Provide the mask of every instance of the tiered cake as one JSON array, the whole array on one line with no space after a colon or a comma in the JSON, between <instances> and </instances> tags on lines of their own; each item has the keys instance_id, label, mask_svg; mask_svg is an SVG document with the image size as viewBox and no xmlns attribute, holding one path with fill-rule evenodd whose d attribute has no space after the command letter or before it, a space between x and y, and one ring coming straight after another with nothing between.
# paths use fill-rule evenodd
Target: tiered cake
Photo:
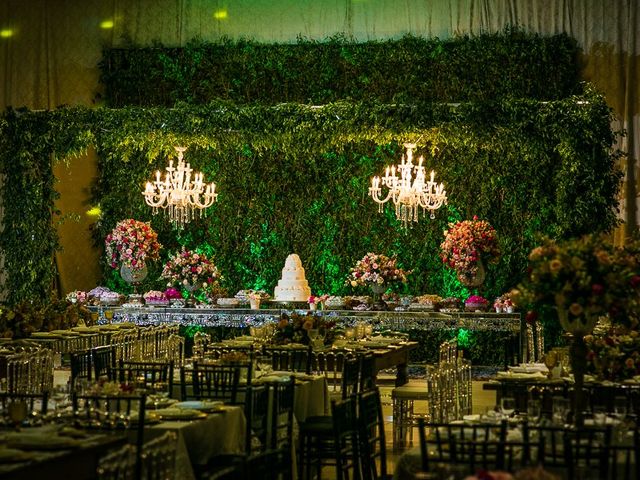
<instances>
[{"instance_id":1,"label":"tiered cake","mask_svg":"<svg viewBox=\"0 0 640 480\"><path fill-rule=\"evenodd\" d=\"M292 254L287 257L282 273L282 277L274 291L274 299L277 301L307 302L311 294L311 290L305 277L305 271L297 254Z\"/></svg>"}]
</instances>

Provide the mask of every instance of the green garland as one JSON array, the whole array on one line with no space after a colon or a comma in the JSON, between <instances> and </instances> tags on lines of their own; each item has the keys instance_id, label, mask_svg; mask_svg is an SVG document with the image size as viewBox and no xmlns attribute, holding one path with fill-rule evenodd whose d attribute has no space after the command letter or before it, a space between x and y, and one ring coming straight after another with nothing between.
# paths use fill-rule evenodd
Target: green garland
<instances>
[{"instance_id":1,"label":"green garland","mask_svg":"<svg viewBox=\"0 0 640 480\"><path fill-rule=\"evenodd\" d=\"M355 42L339 36L320 42L300 39L294 44L262 44L248 40L223 40L218 43L192 41L183 48L170 48L159 45L145 48L105 49L100 67L108 105L115 107L138 105L174 105L178 102L202 104L224 99L238 104L291 102L322 104L348 99L352 101L373 100L383 103L448 102L473 101L512 97L550 100L563 98L579 92L576 42L565 34L542 36L509 26L502 32L442 40L408 36L398 40Z\"/></svg>"},{"instance_id":2,"label":"green garland","mask_svg":"<svg viewBox=\"0 0 640 480\"><path fill-rule=\"evenodd\" d=\"M33 297L45 298L55 274L51 257L58 245L51 219L55 194L50 162L51 155L64 158L94 144L99 152L99 177L94 192L95 202L101 206L102 216L94 231L99 245L118 220L128 217L151 221L168 253L183 244L215 255L231 293L241 288L273 288L286 255L294 250L302 256L314 293L344 294L350 291L342 284L350 266L368 250L397 254L405 267L418 271L404 291L464 295L452 272L440 265L438 249L447 222L476 215L489 220L499 232L503 256L499 265L489 273L485 295L494 296L515 285L526 267L526 254L534 244L537 231L559 238L608 229L616 223L613 207L620 177L610 150L614 137L608 124L611 113L601 96L591 92L584 96L546 103L524 100L448 105L394 106L372 103L339 103L316 109L300 105L238 107L222 104L146 109L137 107L117 110L75 108L44 112L8 113L3 120L2 172L7 176L3 197L17 200L6 204L6 228L0 235L0 246L6 253L10 302ZM370 177L399 158L402 149L395 141L417 140L430 168L434 168L449 190L449 205L432 221L425 219L408 232L403 231L388 208L382 216L366 193ZM175 233L161 216L153 218L140 193L143 185L155 169L163 169L175 143L189 145L188 160L218 184L220 197L207 218L193 222L183 232ZM150 273L148 287L158 287L158 265ZM113 286L118 274L105 266L105 279Z\"/></svg>"}]
</instances>

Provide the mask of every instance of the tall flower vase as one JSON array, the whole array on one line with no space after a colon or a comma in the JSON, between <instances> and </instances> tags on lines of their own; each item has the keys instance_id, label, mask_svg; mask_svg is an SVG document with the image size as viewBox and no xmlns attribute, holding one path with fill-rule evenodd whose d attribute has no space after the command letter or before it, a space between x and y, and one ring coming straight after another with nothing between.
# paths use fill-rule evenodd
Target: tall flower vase
<instances>
[{"instance_id":1,"label":"tall flower vase","mask_svg":"<svg viewBox=\"0 0 640 480\"><path fill-rule=\"evenodd\" d=\"M591 333L597 323L598 317L591 315L584 315L574 316L566 308L558 307L557 309L559 322L565 331L571 334L571 344L569 350L571 365L574 377L574 390L575 394L574 401L574 423L577 428L582 428L584 425L584 419L583 415L586 405L584 387L584 376L586 372L588 349L584 341L584 336Z\"/></svg>"},{"instance_id":2,"label":"tall flower vase","mask_svg":"<svg viewBox=\"0 0 640 480\"><path fill-rule=\"evenodd\" d=\"M486 272L483 261L480 258L476 263L476 272L472 275L468 275L467 272L458 272L458 279L464 286L469 287L474 287L478 288L483 284L486 278Z\"/></svg>"},{"instance_id":3,"label":"tall flower vase","mask_svg":"<svg viewBox=\"0 0 640 480\"><path fill-rule=\"evenodd\" d=\"M142 303L142 298L138 291L138 287L143 280L147 277L148 273L147 267L145 266L139 269L135 269L124 264L122 264L120 270L120 274L123 280L131 285L132 285L134 293L128 297L132 303Z\"/></svg>"},{"instance_id":4,"label":"tall flower vase","mask_svg":"<svg viewBox=\"0 0 640 480\"><path fill-rule=\"evenodd\" d=\"M187 284L183 287L188 291L189 295L188 297L185 301L185 306L191 308L195 307L196 303L196 299L195 298L194 293L198 288L198 286L189 284Z\"/></svg>"},{"instance_id":5,"label":"tall flower vase","mask_svg":"<svg viewBox=\"0 0 640 480\"><path fill-rule=\"evenodd\" d=\"M371 289L373 294L374 302L374 309L376 310L383 311L387 308L385 303L381 299L381 295L386 291L386 286L378 284L372 284Z\"/></svg>"}]
</instances>

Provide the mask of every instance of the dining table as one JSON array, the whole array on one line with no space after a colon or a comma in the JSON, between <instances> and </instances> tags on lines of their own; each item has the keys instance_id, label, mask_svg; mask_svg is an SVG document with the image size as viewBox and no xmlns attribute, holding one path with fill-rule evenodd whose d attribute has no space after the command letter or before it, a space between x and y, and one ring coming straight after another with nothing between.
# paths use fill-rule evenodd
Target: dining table
<instances>
[{"instance_id":1,"label":"dining table","mask_svg":"<svg viewBox=\"0 0 640 480\"><path fill-rule=\"evenodd\" d=\"M551 397L558 397L571 398L573 389L575 385L573 375L566 373L549 375L548 369L542 364L532 363L511 366L506 370L497 372L483 383L483 391L496 391L496 404L500 404L502 398L511 397L515 398L516 409L521 412L527 412L528 400L533 397L537 397L543 400L543 410L549 411L551 407ZM590 375L585 375L583 388L590 408L601 407L607 411L613 412L615 399L623 397L627 400L628 411L636 414L640 413L640 377L614 381L603 379L599 379Z\"/></svg>"},{"instance_id":2,"label":"dining table","mask_svg":"<svg viewBox=\"0 0 640 480\"><path fill-rule=\"evenodd\" d=\"M33 479L62 480L86 480L95 478L99 459L108 452L116 449L127 443L127 437L122 431L118 432L84 431L60 425L46 425L42 426L24 428L19 431L6 429L0 430L0 479Z\"/></svg>"},{"instance_id":3,"label":"dining table","mask_svg":"<svg viewBox=\"0 0 640 480\"><path fill-rule=\"evenodd\" d=\"M245 444L246 420L242 406L218 405L212 402L183 402L169 407L156 410L148 410L151 417L156 416L160 417L160 422L151 424L144 430L144 437L145 443L169 431L176 433L177 439L176 451L175 478L182 480L196 480L195 470L200 466L204 466L215 456L227 454L243 454ZM185 410L193 410L192 416L180 412ZM193 409L176 407L175 405L188 407L193 405ZM130 440L135 441L133 432L130 432ZM203 406L206 413L202 412L198 404Z\"/></svg>"},{"instance_id":4,"label":"dining table","mask_svg":"<svg viewBox=\"0 0 640 480\"><path fill-rule=\"evenodd\" d=\"M635 462L629 462L629 454L634 455L634 425L631 420L617 418L612 415L603 415L602 418L591 417L585 420L584 428L601 430L606 427L612 430L609 446L609 472L617 472L622 476L624 471L629 475L620 478L636 478L635 473L636 467ZM510 457L514 463L511 469L518 470L526 467L521 466L523 450L523 422L527 419L527 415L514 415L506 417L495 411L485 414L466 415L461 419L450 422L451 425L494 425L497 436L499 422L506 422L505 446L516 456ZM396 461L393 480L416 480L422 477L422 455L420 446L416 446L401 454ZM436 448L432 445L427 450L430 460L431 468L438 472L437 478L469 478L468 464L438 463ZM556 434L561 435L565 432L575 432L575 426L564 423L554 423L552 419L540 417L528 420L530 425L556 428ZM544 468L560 478L566 478L566 467L557 466ZM539 445L534 437L530 454L532 459L537 457L535 449ZM442 449L445 453L452 447L446 442ZM558 438L557 443L559 451L562 451L563 442ZM434 438L434 432L427 430L427 438ZM469 429L467 441L472 439L473 432ZM545 444L550 449L551 441ZM508 464L503 466L508 470Z\"/></svg>"}]
</instances>

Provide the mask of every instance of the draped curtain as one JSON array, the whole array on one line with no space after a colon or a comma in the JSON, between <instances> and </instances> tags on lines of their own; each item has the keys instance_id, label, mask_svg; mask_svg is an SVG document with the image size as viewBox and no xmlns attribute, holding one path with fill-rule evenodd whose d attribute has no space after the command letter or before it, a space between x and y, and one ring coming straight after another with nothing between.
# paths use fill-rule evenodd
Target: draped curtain
<instances>
[{"instance_id":1,"label":"draped curtain","mask_svg":"<svg viewBox=\"0 0 640 480\"><path fill-rule=\"evenodd\" d=\"M0 8L0 106L27 107L33 109L50 109L60 105L91 105L100 101L99 71L97 65L104 47L134 45L183 45L195 37L211 41L221 38L251 38L264 42L295 42L299 36L320 40L340 33L360 41L401 37L405 34L445 38L460 34L500 31L507 25L518 25L526 30L546 34L565 32L576 39L581 49L582 76L603 92L617 116L614 128L627 130L619 146L628 155L620 161L626 180L620 194L620 215L626 224L615 233L617 243L636 230L638 222L638 159L640 155L640 100L639 96L640 6L635 0L272 0L1 0ZM80 215L80 221L68 220L58 226L63 249L56 257L62 291L92 288L99 279L98 250L92 243L89 227L96 219L88 215L91 184L95 176L96 155L90 151L86 156L69 160L69 165L60 163L55 166L60 196L58 206L64 215Z\"/></svg>"}]
</instances>

